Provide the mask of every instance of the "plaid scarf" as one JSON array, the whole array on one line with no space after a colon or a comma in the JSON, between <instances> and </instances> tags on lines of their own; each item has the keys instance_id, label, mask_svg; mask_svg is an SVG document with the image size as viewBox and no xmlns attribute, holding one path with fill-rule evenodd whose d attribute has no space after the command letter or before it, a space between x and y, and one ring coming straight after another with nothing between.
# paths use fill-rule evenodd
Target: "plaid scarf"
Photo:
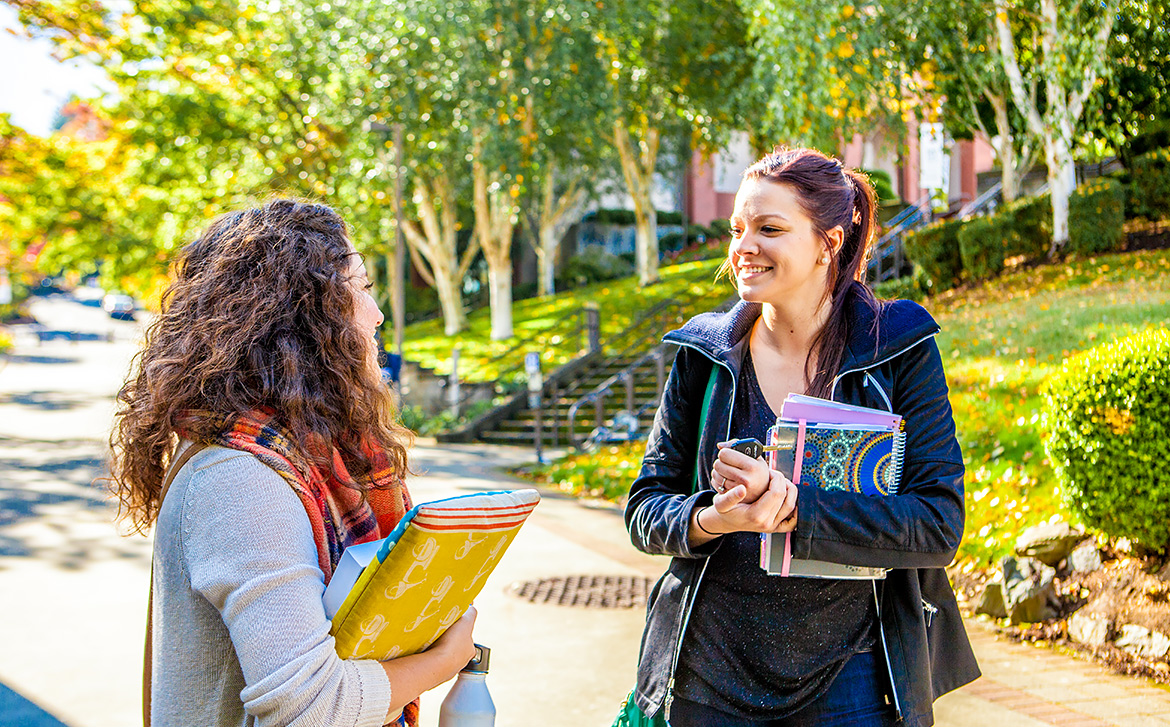
<instances>
[{"instance_id":1,"label":"plaid scarf","mask_svg":"<svg viewBox=\"0 0 1170 727\"><path fill-rule=\"evenodd\" d=\"M332 472L326 472L308 462L290 436L273 422L274 414L267 411L254 411L236 417L233 425L223 430L215 439L214 444L250 453L283 477L302 502L311 525L320 567L327 585L345 548L351 545L376 540L389 534L412 505L404 483L396 482L385 454L368 446L364 449L374 462L374 470L367 479L369 484L392 487L367 490L364 496L354 485L336 449L332 452ZM404 716L408 725L418 725L418 704L416 700L405 708Z\"/></svg>"}]
</instances>

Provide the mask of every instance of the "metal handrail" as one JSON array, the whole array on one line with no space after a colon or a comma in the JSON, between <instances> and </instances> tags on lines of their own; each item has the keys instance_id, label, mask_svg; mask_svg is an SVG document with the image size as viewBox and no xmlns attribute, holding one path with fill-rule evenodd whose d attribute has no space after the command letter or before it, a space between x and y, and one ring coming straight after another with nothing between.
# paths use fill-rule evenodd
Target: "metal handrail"
<instances>
[{"instance_id":1,"label":"metal handrail","mask_svg":"<svg viewBox=\"0 0 1170 727\"><path fill-rule=\"evenodd\" d=\"M623 384L626 390L626 409L636 417L651 406L658 406L665 384L665 360L668 349L677 348L672 344L663 343L655 347L618 372L596 386L590 392L576 400L570 407L567 417L567 433L570 445L579 449L578 438L575 425L577 415L581 408L590 403L594 404L597 428L602 426L604 400L616 385ZM634 380L637 370L653 359L656 365L656 395L651 401L634 410Z\"/></svg>"},{"instance_id":2,"label":"metal handrail","mask_svg":"<svg viewBox=\"0 0 1170 727\"><path fill-rule=\"evenodd\" d=\"M924 195L890 219L890 228L873 245L868 267L869 277L878 283L890 276L886 273L896 274L902 265L902 243L905 233L926 223L929 219L930 195ZM894 264L884 271L883 260L891 254L895 257Z\"/></svg>"},{"instance_id":3,"label":"metal handrail","mask_svg":"<svg viewBox=\"0 0 1170 727\"><path fill-rule=\"evenodd\" d=\"M956 217L961 219L969 216L991 214L1002 200L1002 182L998 182L975 199L960 209Z\"/></svg>"}]
</instances>

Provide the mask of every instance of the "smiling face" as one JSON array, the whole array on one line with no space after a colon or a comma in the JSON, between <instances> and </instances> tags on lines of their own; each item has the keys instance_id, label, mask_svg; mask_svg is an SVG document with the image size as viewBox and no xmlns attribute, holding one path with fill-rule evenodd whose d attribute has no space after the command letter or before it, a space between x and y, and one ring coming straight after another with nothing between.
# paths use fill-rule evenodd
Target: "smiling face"
<instances>
[{"instance_id":1,"label":"smiling face","mask_svg":"<svg viewBox=\"0 0 1170 727\"><path fill-rule=\"evenodd\" d=\"M829 243L816 230L791 187L762 179L749 178L744 180L737 194L731 222L732 238L729 248L729 264L741 297L745 301L790 307L794 304L818 307L827 292L829 269L829 244L840 247L841 227L829 231Z\"/></svg>"}]
</instances>

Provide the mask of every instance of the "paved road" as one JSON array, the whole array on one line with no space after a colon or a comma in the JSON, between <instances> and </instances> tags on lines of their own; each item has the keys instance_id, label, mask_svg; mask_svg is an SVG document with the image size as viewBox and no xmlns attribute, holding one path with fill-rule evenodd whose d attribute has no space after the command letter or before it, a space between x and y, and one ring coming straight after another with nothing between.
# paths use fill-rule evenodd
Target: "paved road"
<instances>
[{"instance_id":1,"label":"paved road","mask_svg":"<svg viewBox=\"0 0 1170 727\"><path fill-rule=\"evenodd\" d=\"M46 329L93 334L39 343L31 328L18 329L15 353L0 366L0 630L0 727L122 727L140 720L141 650L149 569L150 539L121 536L113 525L115 510L100 484L113 399L137 347L138 325L108 320L99 309L63 298L37 301L34 311ZM478 599L477 640L493 648L490 686L498 708L500 727L539 725L607 726L630 685L644 616L640 610L572 608L530 603L508 593L514 583L569 575L658 576L665 563L632 550L616 511L547 494ZM1076 725L1113 725L1170 727L1170 699L1164 691L1047 650L1005 643L976 622L967 624L986 677L937 703L936 712L941 727ZM530 458L527 450L471 446L443 447L421 440L413 456L421 475L410 482L416 501L487 489L522 485L499 473L498 467ZM424 696L423 725L434 727L445 685Z\"/></svg>"}]
</instances>

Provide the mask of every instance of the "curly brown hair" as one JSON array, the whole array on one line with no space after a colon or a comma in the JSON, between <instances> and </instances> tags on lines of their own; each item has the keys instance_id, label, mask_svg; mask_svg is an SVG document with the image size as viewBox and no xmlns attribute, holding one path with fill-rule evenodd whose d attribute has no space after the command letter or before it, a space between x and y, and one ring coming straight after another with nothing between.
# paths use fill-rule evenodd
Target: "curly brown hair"
<instances>
[{"instance_id":1,"label":"curly brown hair","mask_svg":"<svg viewBox=\"0 0 1170 727\"><path fill-rule=\"evenodd\" d=\"M383 450L399 484L408 471L407 448L413 434L397 423L393 401L373 359L374 347L357 325L351 256L356 255L341 216L325 205L278 198L259 207L222 215L180 253L174 280L162 298L162 312L146 331L145 342L118 397L119 405L111 438L111 488L120 500L119 516L129 519L135 531L144 532L157 516L162 479L180 437L209 442L244 413L264 408L275 412L274 422L302 444L300 455L324 472L335 468L330 452L335 448L358 489L368 488L372 463L362 444Z\"/></svg>"}]
</instances>

